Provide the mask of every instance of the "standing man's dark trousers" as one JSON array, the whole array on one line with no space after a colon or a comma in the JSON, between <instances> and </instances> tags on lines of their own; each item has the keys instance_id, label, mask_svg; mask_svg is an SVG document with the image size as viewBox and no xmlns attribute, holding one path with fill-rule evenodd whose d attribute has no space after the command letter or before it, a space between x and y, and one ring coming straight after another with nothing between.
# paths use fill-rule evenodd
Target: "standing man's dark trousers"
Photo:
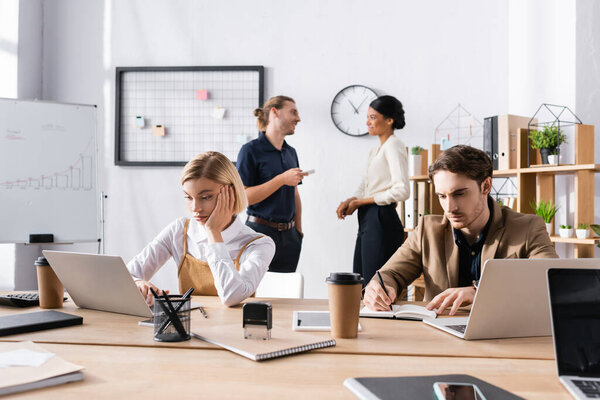
<instances>
[{"instance_id":1,"label":"standing man's dark trousers","mask_svg":"<svg viewBox=\"0 0 600 400\"><path fill-rule=\"evenodd\" d=\"M358 214L359 228L355 247L353 271L362 275L364 279L364 285L366 285L376 273L404 242L404 229L396 211L396 203L384 206L380 206L373 204L363 206L358 209Z\"/></svg>"},{"instance_id":2,"label":"standing man's dark trousers","mask_svg":"<svg viewBox=\"0 0 600 400\"><path fill-rule=\"evenodd\" d=\"M276 247L276 251L269 267L269 271L274 272L295 272L297 267L301 249L302 242L302 238L298 230L294 226L290 229L281 231L275 228L253 222L247 221L245 224L257 232L264 234L272 238Z\"/></svg>"}]
</instances>

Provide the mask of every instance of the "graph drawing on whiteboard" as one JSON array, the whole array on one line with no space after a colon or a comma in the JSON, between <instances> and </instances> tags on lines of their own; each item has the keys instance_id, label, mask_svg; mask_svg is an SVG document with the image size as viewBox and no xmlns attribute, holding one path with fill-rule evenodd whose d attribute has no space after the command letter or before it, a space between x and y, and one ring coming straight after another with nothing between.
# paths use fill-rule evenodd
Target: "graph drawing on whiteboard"
<instances>
[{"instance_id":1,"label":"graph drawing on whiteboard","mask_svg":"<svg viewBox=\"0 0 600 400\"><path fill-rule=\"evenodd\" d=\"M98 237L98 199L96 157L96 108L92 106L9 99L0 99L0 227L0 242L11 243L27 242L29 234L52 233L56 241L96 241Z\"/></svg>"}]
</instances>

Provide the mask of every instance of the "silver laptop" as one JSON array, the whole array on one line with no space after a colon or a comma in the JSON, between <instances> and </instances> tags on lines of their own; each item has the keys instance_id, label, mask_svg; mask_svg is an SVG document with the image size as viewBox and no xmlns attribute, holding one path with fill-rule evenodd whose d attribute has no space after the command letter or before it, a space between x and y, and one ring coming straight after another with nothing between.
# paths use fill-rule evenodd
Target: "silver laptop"
<instances>
[{"instance_id":1,"label":"silver laptop","mask_svg":"<svg viewBox=\"0 0 600 400\"><path fill-rule=\"evenodd\" d=\"M152 312L127 269L121 257L117 256L102 255L44 250L44 255L76 305L83 308L147 317L153 317Z\"/></svg>"},{"instance_id":2,"label":"silver laptop","mask_svg":"<svg viewBox=\"0 0 600 400\"><path fill-rule=\"evenodd\" d=\"M551 269L547 271L548 281L548 294L550 305L554 347L559 379L574 398L583 399L600 398L600 269Z\"/></svg>"},{"instance_id":3,"label":"silver laptop","mask_svg":"<svg viewBox=\"0 0 600 400\"><path fill-rule=\"evenodd\" d=\"M484 264L478 289L468 317L456 317L429 319L422 320L427 324L464 339L486 339L543 336L551 336L551 327L546 282L546 271L550 268L600 268L600 259L489 259Z\"/></svg>"}]
</instances>

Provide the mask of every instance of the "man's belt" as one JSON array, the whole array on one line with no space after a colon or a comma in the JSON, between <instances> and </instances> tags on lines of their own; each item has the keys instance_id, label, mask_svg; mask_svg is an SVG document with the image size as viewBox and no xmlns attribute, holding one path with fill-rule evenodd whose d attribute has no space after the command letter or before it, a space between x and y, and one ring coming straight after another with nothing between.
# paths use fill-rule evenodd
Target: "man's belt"
<instances>
[{"instance_id":1,"label":"man's belt","mask_svg":"<svg viewBox=\"0 0 600 400\"><path fill-rule=\"evenodd\" d=\"M276 229L279 231L286 231L292 229L295 225L295 221L293 220L290 222L282 223L272 222L259 217L253 216L248 216L248 221L252 222L271 227L272 228Z\"/></svg>"}]
</instances>

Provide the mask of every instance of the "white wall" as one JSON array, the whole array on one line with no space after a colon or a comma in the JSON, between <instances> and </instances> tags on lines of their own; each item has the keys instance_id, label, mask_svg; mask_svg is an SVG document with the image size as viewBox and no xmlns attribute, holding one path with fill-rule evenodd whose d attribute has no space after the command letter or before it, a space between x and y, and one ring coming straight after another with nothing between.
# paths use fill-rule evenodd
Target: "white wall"
<instances>
[{"instance_id":1,"label":"white wall","mask_svg":"<svg viewBox=\"0 0 600 400\"><path fill-rule=\"evenodd\" d=\"M592 0L578 0L576 10L576 49L576 112L583 123L595 126L595 161L600 160L600 74L600 26L597 21L600 14L600 2ZM595 199L594 208L596 217L594 223L600 224L600 174L595 175ZM600 258L600 249L596 248L595 256Z\"/></svg>"},{"instance_id":2,"label":"white wall","mask_svg":"<svg viewBox=\"0 0 600 400\"><path fill-rule=\"evenodd\" d=\"M2 78L0 78L0 97L16 97L17 93L17 81L18 55L19 23L19 3L14 0L0 0L0 64L2 67Z\"/></svg>"},{"instance_id":3,"label":"white wall","mask_svg":"<svg viewBox=\"0 0 600 400\"><path fill-rule=\"evenodd\" d=\"M519 115L532 116L543 102L569 107L575 114L579 114L576 105L576 74L577 56L576 35L577 17L575 0L531 0L525 1L509 0L508 12L509 24L508 32L509 38L508 97L509 113ZM558 175L555 180L555 200L560 207L554 219L556 235L560 224L574 224L574 181L572 176ZM567 143L561 146L561 163L574 163L574 134L573 127L568 127L563 130L567 136ZM560 257L573 257L573 245L558 243L555 247ZM553 120L548 118L540 118L539 122ZM565 121L566 113L560 118Z\"/></svg>"},{"instance_id":4,"label":"white wall","mask_svg":"<svg viewBox=\"0 0 600 400\"><path fill-rule=\"evenodd\" d=\"M375 138L350 138L337 131L330 120L329 109L332 98L343 87L356 83L370 86L378 92L396 95L405 104L407 127L398 133L407 145L428 145L433 139L435 126L460 102L478 118L508 112L508 61L507 2L454 1L404 2L341 0L292 2L262 1L145 1L83 2L62 0L44 3L43 96L48 99L98 104L101 117L99 130L102 134L103 186L109 197L106 204L106 251L129 259L169 222L184 212L178 181L179 168L126 168L113 166L114 140L114 67L152 65L264 65L266 69L266 96L285 94L296 98L302 121L289 143L297 149L302 167L316 169L317 173L307 179L300 189L303 203L303 226L306 234L299 269L306 276L306 297L326 297L324 278L331 270L351 271L357 224L355 218L338 223L334 212L339 202L354 191L364 167L368 148L377 144ZM176 287L175 271L172 262L154 278L158 284Z\"/></svg>"},{"instance_id":5,"label":"white wall","mask_svg":"<svg viewBox=\"0 0 600 400\"><path fill-rule=\"evenodd\" d=\"M114 67L132 65L264 65L266 69L266 95L287 94L296 98L303 121L289 141L298 151L302 167L318 170L301 188L306 236L299 269L306 277L306 296L325 297L324 278L330 270L350 270L357 226L355 218L339 223L333 214L338 202L352 193L363 170L368 148L376 145L376 138L348 138L336 130L329 118L329 103L337 91L348 84L363 84L402 99L406 109L407 127L398 133L407 145L428 145L433 139L435 126L460 102L478 118L506 112L530 116L543 101L571 106L584 122L600 126L597 106L600 95L600 29L594 22L600 7L594 0L513 0L489 2L432 0L427 2L345 1L276 2L271 0L215 2L203 1L88 1L62 0L42 3L41 18L35 5L27 6L31 39L38 33L33 26L42 19L43 42L40 50L32 39L28 52L33 59L41 52L41 80L34 66L20 73L32 76L27 93L41 92L43 99L97 104L99 108L99 140L102 164L101 186L109 196L106 206L106 251L129 259L167 223L184 212L178 181L179 168L126 168L114 166ZM159 285L176 288L175 266L171 263L154 278ZM572 191L572 181L556 183L565 197ZM571 248L562 249L564 255L571 255Z\"/></svg>"}]
</instances>

